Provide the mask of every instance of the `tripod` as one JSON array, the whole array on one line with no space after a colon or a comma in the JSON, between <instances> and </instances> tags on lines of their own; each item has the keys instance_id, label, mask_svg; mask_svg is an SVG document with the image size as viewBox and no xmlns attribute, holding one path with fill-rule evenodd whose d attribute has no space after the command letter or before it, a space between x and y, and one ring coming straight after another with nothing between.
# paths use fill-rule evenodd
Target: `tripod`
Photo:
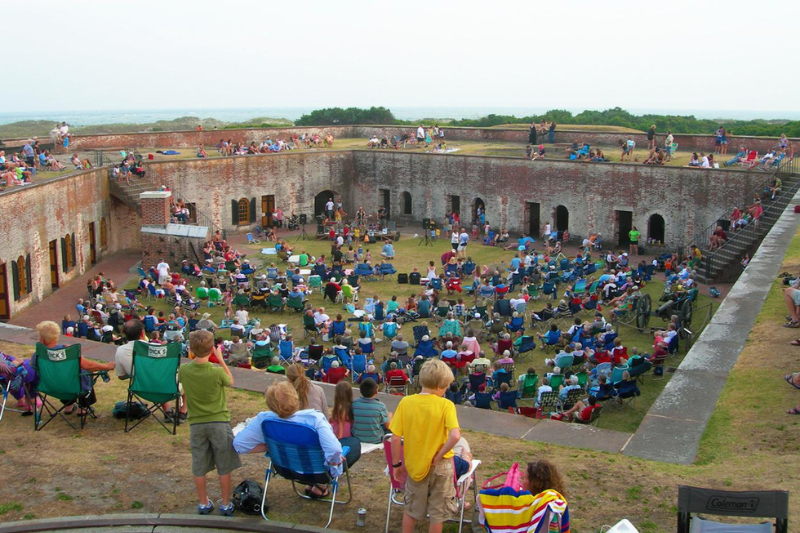
<instances>
[{"instance_id":1,"label":"tripod","mask_svg":"<svg viewBox=\"0 0 800 533\"><path fill-rule=\"evenodd\" d=\"M425 246L432 246L434 246L433 245L430 239L430 230L428 229L424 229L423 232L424 232L422 237L420 237L420 242L419 240L418 246L421 246L424 242Z\"/></svg>"},{"instance_id":2,"label":"tripod","mask_svg":"<svg viewBox=\"0 0 800 533\"><path fill-rule=\"evenodd\" d=\"M305 228L307 224L303 223L302 225L302 229L300 235L296 238L297 241L302 240L311 240L310 236L307 233Z\"/></svg>"}]
</instances>

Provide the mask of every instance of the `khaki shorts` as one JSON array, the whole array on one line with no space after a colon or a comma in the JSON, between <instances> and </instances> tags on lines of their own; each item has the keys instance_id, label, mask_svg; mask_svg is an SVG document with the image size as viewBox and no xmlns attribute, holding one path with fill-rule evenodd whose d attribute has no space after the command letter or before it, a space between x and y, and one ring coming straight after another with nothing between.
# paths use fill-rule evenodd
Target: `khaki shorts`
<instances>
[{"instance_id":1,"label":"khaki shorts","mask_svg":"<svg viewBox=\"0 0 800 533\"><path fill-rule=\"evenodd\" d=\"M428 514L432 523L442 523L454 516L458 508L454 482L453 463L452 459L442 459L435 467L431 469L425 479L421 481L415 481L409 477L407 480L404 497L405 511L410 516L416 520L423 520Z\"/></svg>"},{"instance_id":2,"label":"khaki shorts","mask_svg":"<svg viewBox=\"0 0 800 533\"><path fill-rule=\"evenodd\" d=\"M241 461L232 444L233 440L232 428L229 422L209 422L211 423L190 424L190 443L192 459L192 474L196 477L204 476L216 468L219 475L225 475L230 473L241 466Z\"/></svg>"}]
</instances>

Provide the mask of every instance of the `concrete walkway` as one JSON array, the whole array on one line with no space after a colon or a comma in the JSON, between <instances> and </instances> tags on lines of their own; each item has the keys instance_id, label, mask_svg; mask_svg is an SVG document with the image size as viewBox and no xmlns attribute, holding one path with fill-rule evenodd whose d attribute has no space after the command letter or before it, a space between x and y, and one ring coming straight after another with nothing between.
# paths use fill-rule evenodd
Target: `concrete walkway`
<instances>
[{"instance_id":1,"label":"concrete walkway","mask_svg":"<svg viewBox=\"0 0 800 533\"><path fill-rule=\"evenodd\" d=\"M696 458L702 436L731 370L736 363L772 285L778 274L787 251L800 223L800 216L793 213L794 205L800 203L800 192L798 192L765 238L747 268L737 281L654 404L624 450L627 455L682 464L692 464Z\"/></svg>"}]
</instances>

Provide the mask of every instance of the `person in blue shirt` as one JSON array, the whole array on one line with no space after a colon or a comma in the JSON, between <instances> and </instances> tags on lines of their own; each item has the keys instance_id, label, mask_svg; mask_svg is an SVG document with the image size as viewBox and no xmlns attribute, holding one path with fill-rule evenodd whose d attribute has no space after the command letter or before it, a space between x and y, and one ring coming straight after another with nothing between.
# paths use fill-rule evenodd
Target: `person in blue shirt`
<instances>
[{"instance_id":1,"label":"person in blue shirt","mask_svg":"<svg viewBox=\"0 0 800 533\"><path fill-rule=\"evenodd\" d=\"M382 248L381 256L387 259L394 259L395 255L395 251L391 242L387 240Z\"/></svg>"},{"instance_id":2,"label":"person in blue shirt","mask_svg":"<svg viewBox=\"0 0 800 533\"><path fill-rule=\"evenodd\" d=\"M453 345L451 341L446 342L446 349L441 352L441 359L449 365L455 365L458 353L453 349Z\"/></svg>"}]
</instances>

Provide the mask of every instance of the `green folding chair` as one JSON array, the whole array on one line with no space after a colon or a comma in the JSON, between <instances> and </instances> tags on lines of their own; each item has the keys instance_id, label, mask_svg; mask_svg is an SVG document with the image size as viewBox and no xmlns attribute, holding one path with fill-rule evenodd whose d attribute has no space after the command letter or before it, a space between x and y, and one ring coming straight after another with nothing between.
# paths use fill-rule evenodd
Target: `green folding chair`
<instances>
[{"instance_id":1,"label":"green folding chair","mask_svg":"<svg viewBox=\"0 0 800 533\"><path fill-rule=\"evenodd\" d=\"M537 388L539 377L536 373L526 373L520 387L520 392L521 394L520 399L529 399L536 398L537 394Z\"/></svg>"},{"instance_id":2,"label":"green folding chair","mask_svg":"<svg viewBox=\"0 0 800 533\"><path fill-rule=\"evenodd\" d=\"M277 311L284 312L285 305L283 299L279 294L271 293L268 300L267 305L271 311L275 312Z\"/></svg>"},{"instance_id":3,"label":"green folding chair","mask_svg":"<svg viewBox=\"0 0 800 533\"><path fill-rule=\"evenodd\" d=\"M251 366L260 369L265 369L271 364L271 360L274 355L272 344L268 343L264 345L254 344L253 351L251 358Z\"/></svg>"},{"instance_id":4,"label":"green folding chair","mask_svg":"<svg viewBox=\"0 0 800 533\"><path fill-rule=\"evenodd\" d=\"M131 378L129 382L127 402L127 412L125 428L126 434L152 415L158 412L165 416L163 404L170 401L176 401L176 413L173 417L171 434L175 435L178 423L177 404L181 396L178 384L178 369L180 364L181 346L178 342L164 345L155 345L140 341L136 341L134 345ZM133 401L152 402L152 405L147 405L144 414L132 426L130 416ZM169 432L169 427L158 417L153 418Z\"/></svg>"},{"instance_id":5,"label":"green folding chair","mask_svg":"<svg viewBox=\"0 0 800 533\"><path fill-rule=\"evenodd\" d=\"M64 420L74 429L78 429L63 412L68 405L77 403L84 414L79 416L81 430L85 426L86 418L90 416L96 418L93 409L88 404L88 398L92 393L92 389L97 378L106 372L89 373L80 371L81 346L77 344L57 349L49 349L41 343L36 343L34 367L39 378L39 382L36 392L36 397L41 401L41 405L36 407L34 419L34 429L38 431L59 415ZM53 399L62 401L64 405L57 407L52 403Z\"/></svg>"},{"instance_id":6,"label":"green folding chair","mask_svg":"<svg viewBox=\"0 0 800 533\"><path fill-rule=\"evenodd\" d=\"M303 299L302 295L297 297L289 297L287 301L287 307L296 311L303 311L304 309Z\"/></svg>"}]
</instances>

